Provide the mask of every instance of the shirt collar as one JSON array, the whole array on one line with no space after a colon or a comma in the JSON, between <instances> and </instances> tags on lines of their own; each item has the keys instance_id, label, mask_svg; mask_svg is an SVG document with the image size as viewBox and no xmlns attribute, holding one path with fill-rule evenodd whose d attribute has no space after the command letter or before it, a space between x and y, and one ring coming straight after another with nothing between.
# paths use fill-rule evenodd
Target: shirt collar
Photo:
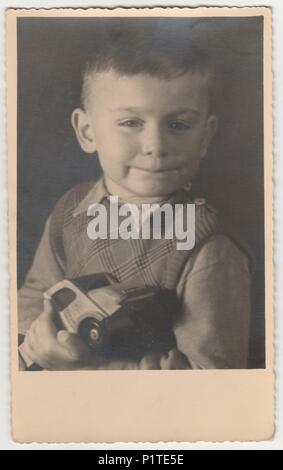
<instances>
[{"instance_id":1,"label":"shirt collar","mask_svg":"<svg viewBox=\"0 0 283 470\"><path fill-rule=\"evenodd\" d=\"M73 218L83 213L86 213L90 205L97 203L102 203L104 199L108 198L110 194L107 189L105 185L104 179L102 176L92 187L84 198L78 205L73 212ZM182 200L184 196L183 192L184 190L189 192L192 186L188 186L178 191L172 195L170 199L164 202L177 202L181 194L181 198Z\"/></svg>"},{"instance_id":2,"label":"shirt collar","mask_svg":"<svg viewBox=\"0 0 283 470\"><path fill-rule=\"evenodd\" d=\"M73 217L75 217L83 213L87 212L89 206L95 203L100 203L109 196L109 193L105 185L103 177L101 177L92 187L84 198L78 205L75 209L73 213Z\"/></svg>"}]
</instances>

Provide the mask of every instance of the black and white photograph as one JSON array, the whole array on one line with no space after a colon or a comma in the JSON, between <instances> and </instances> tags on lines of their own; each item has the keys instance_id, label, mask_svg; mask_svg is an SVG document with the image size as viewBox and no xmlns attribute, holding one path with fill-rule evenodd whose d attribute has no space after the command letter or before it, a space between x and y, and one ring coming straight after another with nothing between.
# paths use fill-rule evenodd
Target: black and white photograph
<instances>
[{"instance_id":1,"label":"black and white photograph","mask_svg":"<svg viewBox=\"0 0 283 470\"><path fill-rule=\"evenodd\" d=\"M26 371L102 370L265 369L265 294L263 120L263 17L127 18L68 18L63 15L55 18L28 17L17 19L18 86L17 199L17 255L19 368Z\"/></svg>"},{"instance_id":2,"label":"black and white photograph","mask_svg":"<svg viewBox=\"0 0 283 470\"><path fill-rule=\"evenodd\" d=\"M7 135L9 212L9 313L11 344L11 426L14 439L21 444L40 443L141 443L256 442L272 438L275 424L275 345L273 239L272 11L266 7L205 7L182 7L11 9L6 12ZM99 463L115 462L115 456L106 454Z\"/></svg>"}]
</instances>

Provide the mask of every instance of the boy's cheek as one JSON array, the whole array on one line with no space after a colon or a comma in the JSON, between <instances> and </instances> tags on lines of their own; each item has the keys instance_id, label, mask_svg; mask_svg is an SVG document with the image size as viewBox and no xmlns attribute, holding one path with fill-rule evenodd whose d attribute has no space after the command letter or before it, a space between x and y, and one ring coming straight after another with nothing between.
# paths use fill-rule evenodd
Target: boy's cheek
<instances>
[{"instance_id":1,"label":"boy's cheek","mask_svg":"<svg viewBox=\"0 0 283 470\"><path fill-rule=\"evenodd\" d=\"M128 176L130 171L129 166L128 166L123 163L117 162L113 157L112 161L108 160L103 162L102 161L100 162L103 170L104 175L117 183L125 182Z\"/></svg>"},{"instance_id":2,"label":"boy's cheek","mask_svg":"<svg viewBox=\"0 0 283 470\"><path fill-rule=\"evenodd\" d=\"M122 173L127 171L131 162L135 158L137 151L135 148L131 147L115 145L115 142L112 142L110 146L105 147L99 152L98 152L100 163L104 171L109 171L115 173Z\"/></svg>"}]
</instances>

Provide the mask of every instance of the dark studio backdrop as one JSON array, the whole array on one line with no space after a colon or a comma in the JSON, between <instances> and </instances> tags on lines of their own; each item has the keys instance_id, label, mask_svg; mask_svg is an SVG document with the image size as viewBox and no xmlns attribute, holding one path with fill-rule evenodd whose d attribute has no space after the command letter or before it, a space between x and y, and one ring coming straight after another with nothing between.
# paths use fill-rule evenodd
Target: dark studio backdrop
<instances>
[{"instance_id":1,"label":"dark studio backdrop","mask_svg":"<svg viewBox=\"0 0 283 470\"><path fill-rule=\"evenodd\" d=\"M95 178L100 175L100 168L96 157L84 154L79 147L70 124L71 111L79 104L80 78L79 70L88 46L99 37L105 23L113 20L98 18L25 18L18 20L18 281L20 286L30 265L47 217L62 194L77 183ZM255 259L253 279L253 309L250 367L265 367L264 294L264 224L263 149L263 63L262 58L263 26L261 17L249 18L177 19L147 19L156 22L156 27L166 28L166 22L176 22L176 29L181 22L187 22L188 26L197 28L209 45L221 71L222 80L217 103L217 112L219 119L219 128L208 155L202 165L200 175L194 183L194 188L198 195L206 197L217 207L228 223L235 226L252 251ZM140 20L120 19L119 21L144 21Z\"/></svg>"}]
</instances>

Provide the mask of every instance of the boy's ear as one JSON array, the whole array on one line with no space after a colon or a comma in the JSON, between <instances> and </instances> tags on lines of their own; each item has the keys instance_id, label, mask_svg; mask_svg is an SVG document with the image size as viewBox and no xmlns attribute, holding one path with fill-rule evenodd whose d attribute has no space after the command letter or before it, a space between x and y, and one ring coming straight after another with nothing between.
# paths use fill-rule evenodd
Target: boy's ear
<instances>
[{"instance_id":1,"label":"boy's ear","mask_svg":"<svg viewBox=\"0 0 283 470\"><path fill-rule=\"evenodd\" d=\"M87 114L84 110L80 108L76 108L72 113L71 118L71 122L75 132L77 138L82 150L88 153L94 153L96 150L96 143L93 131Z\"/></svg>"},{"instance_id":2,"label":"boy's ear","mask_svg":"<svg viewBox=\"0 0 283 470\"><path fill-rule=\"evenodd\" d=\"M209 145L211 141L217 130L218 122L217 117L214 115L210 115L208 119L207 119L205 131L201 149L201 158L203 158L206 156Z\"/></svg>"}]
</instances>

